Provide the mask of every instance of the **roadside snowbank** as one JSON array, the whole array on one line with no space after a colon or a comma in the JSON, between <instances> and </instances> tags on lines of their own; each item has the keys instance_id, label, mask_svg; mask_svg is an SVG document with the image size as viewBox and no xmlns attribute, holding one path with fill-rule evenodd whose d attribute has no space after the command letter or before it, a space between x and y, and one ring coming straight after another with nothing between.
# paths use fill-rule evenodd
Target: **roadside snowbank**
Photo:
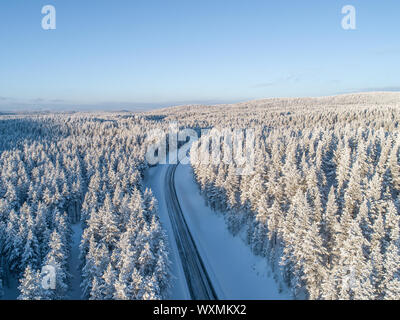
<instances>
[{"instance_id":1,"label":"roadside snowbank","mask_svg":"<svg viewBox=\"0 0 400 320\"><path fill-rule=\"evenodd\" d=\"M166 175L167 165L158 165L158 166L150 168L146 172L144 182L146 187L151 188L154 196L158 199L159 211L160 220L165 230L166 230L169 242L171 266L173 278L171 291L169 299L174 300L186 300L190 299L190 295L187 286L185 277L173 232L166 205L165 199Z\"/></svg>"},{"instance_id":2,"label":"roadside snowbank","mask_svg":"<svg viewBox=\"0 0 400 320\"><path fill-rule=\"evenodd\" d=\"M255 256L250 249L239 237L233 237L227 229L223 217L219 215L206 206L193 177L191 165L179 165L176 171L175 184L179 201L186 220L201 255L220 299L237 299L241 300L252 299L257 300L292 299L289 293L280 291L276 282L272 277L270 269L265 258Z\"/></svg>"}]
</instances>

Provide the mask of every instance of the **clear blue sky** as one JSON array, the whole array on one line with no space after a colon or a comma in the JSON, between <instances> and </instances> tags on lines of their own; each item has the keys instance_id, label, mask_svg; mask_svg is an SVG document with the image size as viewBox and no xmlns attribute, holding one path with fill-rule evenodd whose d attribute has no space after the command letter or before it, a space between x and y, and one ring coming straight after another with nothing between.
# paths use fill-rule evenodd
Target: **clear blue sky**
<instances>
[{"instance_id":1,"label":"clear blue sky","mask_svg":"<svg viewBox=\"0 0 400 320\"><path fill-rule=\"evenodd\" d=\"M358 91L385 90L400 90L400 56L400 2L396 0L247 0L47 0L1 0L0 8L0 109L25 108L59 108L96 106L100 108L127 108L195 102L224 102L269 97L294 96L316 96ZM341 28L341 8L348 3L357 8L357 30L346 31ZM45 31L41 29L42 5L53 4L57 11L57 30Z\"/></svg>"}]
</instances>

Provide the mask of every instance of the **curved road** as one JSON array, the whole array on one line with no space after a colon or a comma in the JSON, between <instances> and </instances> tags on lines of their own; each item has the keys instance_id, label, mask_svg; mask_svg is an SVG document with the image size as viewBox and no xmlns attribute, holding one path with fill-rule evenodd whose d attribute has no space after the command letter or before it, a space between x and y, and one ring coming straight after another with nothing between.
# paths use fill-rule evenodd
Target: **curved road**
<instances>
[{"instance_id":1,"label":"curved road","mask_svg":"<svg viewBox=\"0 0 400 320\"><path fill-rule=\"evenodd\" d=\"M165 197L169 216L172 226L183 268L190 294L192 300L219 300L211 282L208 274L189 229L183 214L177 197L174 180L177 165L170 165L167 170L166 175L166 182Z\"/></svg>"}]
</instances>

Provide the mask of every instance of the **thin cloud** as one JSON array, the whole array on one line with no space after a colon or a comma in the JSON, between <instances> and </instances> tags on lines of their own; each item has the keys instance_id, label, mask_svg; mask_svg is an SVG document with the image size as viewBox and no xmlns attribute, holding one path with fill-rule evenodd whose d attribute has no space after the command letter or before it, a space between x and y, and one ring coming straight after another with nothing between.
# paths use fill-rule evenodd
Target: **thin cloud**
<instances>
[{"instance_id":1,"label":"thin cloud","mask_svg":"<svg viewBox=\"0 0 400 320\"><path fill-rule=\"evenodd\" d=\"M302 78L298 75L289 74L288 76L282 77L270 82L260 83L253 86L250 88L255 88L255 89L259 88L263 88L272 87L280 84L289 82L294 83L298 83L301 79Z\"/></svg>"},{"instance_id":2,"label":"thin cloud","mask_svg":"<svg viewBox=\"0 0 400 320\"><path fill-rule=\"evenodd\" d=\"M270 87L274 86L278 84L278 82L271 82L267 83L263 83L257 84L251 87L252 88L261 88Z\"/></svg>"}]
</instances>

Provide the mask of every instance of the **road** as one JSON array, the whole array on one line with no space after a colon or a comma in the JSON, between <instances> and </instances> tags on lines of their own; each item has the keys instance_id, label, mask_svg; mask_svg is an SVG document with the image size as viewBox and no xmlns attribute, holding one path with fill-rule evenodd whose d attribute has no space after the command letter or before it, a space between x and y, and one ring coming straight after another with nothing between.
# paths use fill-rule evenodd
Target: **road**
<instances>
[{"instance_id":1,"label":"road","mask_svg":"<svg viewBox=\"0 0 400 320\"><path fill-rule=\"evenodd\" d=\"M181 260L189 291L192 300L219 300L211 282L208 274L189 229L183 214L177 197L174 180L177 165L170 165L167 170L166 177L166 183L165 196L169 217L170 218L177 246Z\"/></svg>"}]
</instances>

